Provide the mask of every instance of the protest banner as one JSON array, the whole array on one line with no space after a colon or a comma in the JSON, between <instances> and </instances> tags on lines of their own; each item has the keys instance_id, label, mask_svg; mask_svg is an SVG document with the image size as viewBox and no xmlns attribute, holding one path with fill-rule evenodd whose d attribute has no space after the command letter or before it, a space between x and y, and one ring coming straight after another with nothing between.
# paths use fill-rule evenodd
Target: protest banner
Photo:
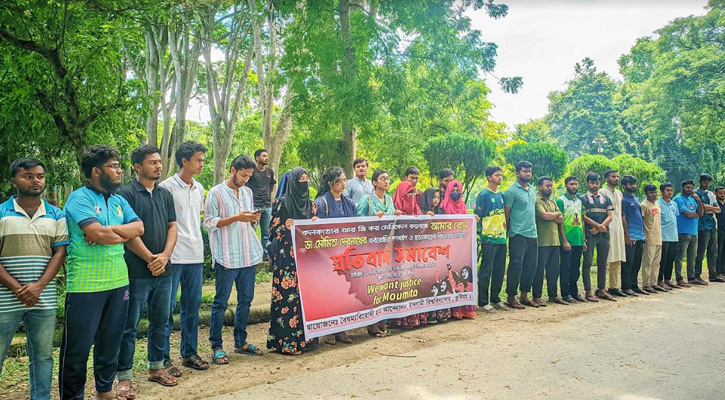
<instances>
[{"instance_id":1,"label":"protest banner","mask_svg":"<svg viewBox=\"0 0 725 400\"><path fill-rule=\"evenodd\" d=\"M309 339L369 325L382 320L405 317L413 314L477 303L477 258L476 223L473 215L439 216L365 217L295 221L292 238L296 261L305 336Z\"/></svg>"}]
</instances>

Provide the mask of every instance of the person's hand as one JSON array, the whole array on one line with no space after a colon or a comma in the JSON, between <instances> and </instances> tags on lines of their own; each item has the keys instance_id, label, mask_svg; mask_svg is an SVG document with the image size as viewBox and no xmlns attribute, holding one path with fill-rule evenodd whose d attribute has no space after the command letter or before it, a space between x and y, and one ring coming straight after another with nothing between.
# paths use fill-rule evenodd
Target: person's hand
<instances>
[{"instance_id":1,"label":"person's hand","mask_svg":"<svg viewBox=\"0 0 725 400\"><path fill-rule=\"evenodd\" d=\"M598 228L594 226L590 227L590 234L595 235L597 235L599 232Z\"/></svg>"},{"instance_id":2,"label":"person's hand","mask_svg":"<svg viewBox=\"0 0 725 400\"><path fill-rule=\"evenodd\" d=\"M396 210L394 214L395 216L399 216L403 214L404 213L400 210Z\"/></svg>"},{"instance_id":3,"label":"person's hand","mask_svg":"<svg viewBox=\"0 0 725 400\"><path fill-rule=\"evenodd\" d=\"M630 246L634 246L635 243L634 242L627 234L625 237L625 241L626 245Z\"/></svg>"},{"instance_id":4,"label":"person's hand","mask_svg":"<svg viewBox=\"0 0 725 400\"><path fill-rule=\"evenodd\" d=\"M245 222L254 223L260 220L261 216L261 214L260 213L256 213L245 211L243 211L238 214L237 215L237 220L240 222Z\"/></svg>"},{"instance_id":5,"label":"person's hand","mask_svg":"<svg viewBox=\"0 0 725 400\"><path fill-rule=\"evenodd\" d=\"M428 211L427 213L426 211L426 215L433 216L437 215L432 211Z\"/></svg>"},{"instance_id":6,"label":"person's hand","mask_svg":"<svg viewBox=\"0 0 725 400\"><path fill-rule=\"evenodd\" d=\"M292 219L288 219L285 221L285 225L288 230L291 230L294 225L294 220Z\"/></svg>"},{"instance_id":7,"label":"person's hand","mask_svg":"<svg viewBox=\"0 0 725 400\"><path fill-rule=\"evenodd\" d=\"M152 256L152 260L148 263L148 267L151 272L153 276L158 276L164 273L167 265L170 258L170 255L164 253L160 253Z\"/></svg>"},{"instance_id":8,"label":"person's hand","mask_svg":"<svg viewBox=\"0 0 725 400\"><path fill-rule=\"evenodd\" d=\"M554 221L555 222L558 224L564 223L563 222L563 218L560 214Z\"/></svg>"},{"instance_id":9,"label":"person's hand","mask_svg":"<svg viewBox=\"0 0 725 400\"><path fill-rule=\"evenodd\" d=\"M692 196L693 200L694 198L699 204L701 201L701 200L698 194L697 193L693 193Z\"/></svg>"},{"instance_id":10,"label":"person's hand","mask_svg":"<svg viewBox=\"0 0 725 400\"><path fill-rule=\"evenodd\" d=\"M474 215L477 223L480 222L481 219L480 216L479 216L475 214Z\"/></svg>"},{"instance_id":11,"label":"person's hand","mask_svg":"<svg viewBox=\"0 0 725 400\"><path fill-rule=\"evenodd\" d=\"M379 211L375 213L376 216L380 218L382 218L385 214L384 212L380 211Z\"/></svg>"},{"instance_id":12,"label":"person's hand","mask_svg":"<svg viewBox=\"0 0 725 400\"><path fill-rule=\"evenodd\" d=\"M583 251L586 251L587 249L587 245L585 240L583 247Z\"/></svg>"},{"instance_id":13,"label":"person's hand","mask_svg":"<svg viewBox=\"0 0 725 400\"><path fill-rule=\"evenodd\" d=\"M569 242L565 240L563 246L564 250L567 251L571 251L572 247Z\"/></svg>"},{"instance_id":14,"label":"person's hand","mask_svg":"<svg viewBox=\"0 0 725 400\"><path fill-rule=\"evenodd\" d=\"M36 282L28 284L22 286L18 291L17 295L18 299L28 307L32 307L36 305L39 300L40 295L45 288Z\"/></svg>"},{"instance_id":15,"label":"person's hand","mask_svg":"<svg viewBox=\"0 0 725 400\"><path fill-rule=\"evenodd\" d=\"M313 221L315 221L319 220L319 217L318 216L315 216L311 217L312 222Z\"/></svg>"},{"instance_id":16,"label":"person's hand","mask_svg":"<svg viewBox=\"0 0 725 400\"><path fill-rule=\"evenodd\" d=\"M598 231L602 233L606 233L607 231L607 227L602 224L598 224L597 227Z\"/></svg>"}]
</instances>

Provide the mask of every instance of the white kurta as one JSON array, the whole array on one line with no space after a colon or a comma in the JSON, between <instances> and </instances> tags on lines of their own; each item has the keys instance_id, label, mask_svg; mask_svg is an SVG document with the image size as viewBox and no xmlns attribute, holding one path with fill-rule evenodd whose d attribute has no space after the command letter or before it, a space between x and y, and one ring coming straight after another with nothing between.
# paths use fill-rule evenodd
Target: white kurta
<instances>
[{"instance_id":1,"label":"white kurta","mask_svg":"<svg viewBox=\"0 0 725 400\"><path fill-rule=\"evenodd\" d=\"M607 263L618 262L622 262L626 261L624 233L622 222L622 205L623 195L621 191L616 189L612 190L605 186L604 188L600 189L600 194L601 193L610 198L613 205L614 211L612 215L613 220L609 226L610 242L610 248Z\"/></svg>"}]
</instances>

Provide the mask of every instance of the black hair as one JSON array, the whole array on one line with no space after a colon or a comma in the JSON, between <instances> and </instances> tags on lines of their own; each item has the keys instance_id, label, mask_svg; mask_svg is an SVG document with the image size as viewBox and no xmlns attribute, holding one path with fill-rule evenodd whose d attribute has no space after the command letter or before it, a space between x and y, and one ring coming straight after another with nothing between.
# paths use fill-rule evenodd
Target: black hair
<instances>
[{"instance_id":1,"label":"black hair","mask_svg":"<svg viewBox=\"0 0 725 400\"><path fill-rule=\"evenodd\" d=\"M717 186L719 187L716 187L715 192L719 191L720 190L725 190L725 187L721 186Z\"/></svg>"},{"instance_id":2,"label":"black hair","mask_svg":"<svg viewBox=\"0 0 725 400\"><path fill-rule=\"evenodd\" d=\"M681 182L681 187L683 188L687 185L693 185L694 187L694 181L691 179L686 179Z\"/></svg>"},{"instance_id":3,"label":"black hair","mask_svg":"<svg viewBox=\"0 0 725 400\"><path fill-rule=\"evenodd\" d=\"M516 173L518 173L523 169L532 169L533 167L532 163L528 161L520 161L515 164L515 169Z\"/></svg>"},{"instance_id":4,"label":"black hair","mask_svg":"<svg viewBox=\"0 0 725 400\"><path fill-rule=\"evenodd\" d=\"M328 169L324 172L322 176L319 190L316 197L320 197L330 191L330 187L329 182L335 182L344 172L343 168L335 166L337 167L332 167Z\"/></svg>"},{"instance_id":5,"label":"black hair","mask_svg":"<svg viewBox=\"0 0 725 400\"><path fill-rule=\"evenodd\" d=\"M412 166L406 169L404 176L406 176L406 177L413 174L420 174L419 168Z\"/></svg>"},{"instance_id":6,"label":"black hair","mask_svg":"<svg viewBox=\"0 0 725 400\"><path fill-rule=\"evenodd\" d=\"M499 171L502 171L502 168L498 166L488 166L485 171L485 175L486 177L490 177L494 175L493 174Z\"/></svg>"},{"instance_id":7,"label":"black hair","mask_svg":"<svg viewBox=\"0 0 725 400\"><path fill-rule=\"evenodd\" d=\"M94 145L87 148L82 155L81 160L81 168L86 178L91 179L93 168L97 167L102 169L103 164L107 162L110 159L120 159L120 155L117 150L109 146L103 145Z\"/></svg>"},{"instance_id":8,"label":"black hair","mask_svg":"<svg viewBox=\"0 0 725 400\"><path fill-rule=\"evenodd\" d=\"M537 182L538 186L542 186L546 181L552 181L553 184L553 179L550 177L547 176L543 176L539 178Z\"/></svg>"},{"instance_id":9,"label":"black hair","mask_svg":"<svg viewBox=\"0 0 725 400\"><path fill-rule=\"evenodd\" d=\"M657 191L657 187L655 185L651 184L648 184L644 186L644 192L647 193L651 192L655 192Z\"/></svg>"},{"instance_id":10,"label":"black hair","mask_svg":"<svg viewBox=\"0 0 725 400\"><path fill-rule=\"evenodd\" d=\"M232 167L236 170L249 169L256 167L256 163L249 155L243 154L236 157L231 163L230 168L230 172Z\"/></svg>"},{"instance_id":11,"label":"black hair","mask_svg":"<svg viewBox=\"0 0 725 400\"><path fill-rule=\"evenodd\" d=\"M631 175L626 175L621 178L620 183L623 187L629 184L635 184L637 181L635 177Z\"/></svg>"},{"instance_id":12,"label":"black hair","mask_svg":"<svg viewBox=\"0 0 725 400\"><path fill-rule=\"evenodd\" d=\"M608 178L610 174L618 172L617 170L611 169L607 169L604 174L604 178L606 179Z\"/></svg>"},{"instance_id":13,"label":"black hair","mask_svg":"<svg viewBox=\"0 0 725 400\"><path fill-rule=\"evenodd\" d=\"M565 179L565 185L566 185L572 181L577 181L578 183L578 178L575 176L570 176L566 178Z\"/></svg>"},{"instance_id":14,"label":"black hair","mask_svg":"<svg viewBox=\"0 0 725 400\"><path fill-rule=\"evenodd\" d=\"M382 169L379 169L375 170L371 178L371 182L373 181L377 181L380 175L389 173L386 170Z\"/></svg>"},{"instance_id":15,"label":"black hair","mask_svg":"<svg viewBox=\"0 0 725 400\"><path fill-rule=\"evenodd\" d=\"M454 175L454 171L451 169L443 169L439 174L439 180L443 180L445 178L449 176L453 176Z\"/></svg>"},{"instance_id":16,"label":"black hair","mask_svg":"<svg viewBox=\"0 0 725 400\"><path fill-rule=\"evenodd\" d=\"M15 178L21 168L27 170L39 166L45 168L44 164L40 161L34 158L20 158L13 161L10 165L10 169L11 177Z\"/></svg>"},{"instance_id":17,"label":"black hair","mask_svg":"<svg viewBox=\"0 0 725 400\"><path fill-rule=\"evenodd\" d=\"M179 146L175 153L175 159L177 164L179 168L183 167L183 159L190 161L194 154L198 152L206 153L208 150L205 146L200 143L193 141L186 141Z\"/></svg>"},{"instance_id":18,"label":"black hair","mask_svg":"<svg viewBox=\"0 0 725 400\"><path fill-rule=\"evenodd\" d=\"M664 192L665 189L669 187L672 187L674 191L674 188L672 184L673 183L668 182L664 182L660 184L660 191L663 192Z\"/></svg>"},{"instance_id":19,"label":"black hair","mask_svg":"<svg viewBox=\"0 0 725 400\"><path fill-rule=\"evenodd\" d=\"M146 144L147 145L142 145L133 150L131 154L131 160L133 165L138 164L142 165L144 160L145 160L146 156L157 153L162 153L158 147L152 145Z\"/></svg>"},{"instance_id":20,"label":"black hair","mask_svg":"<svg viewBox=\"0 0 725 400\"><path fill-rule=\"evenodd\" d=\"M368 160L367 160L364 158L358 158L353 161L353 168L355 168L358 164L365 163L368 167L369 165Z\"/></svg>"},{"instance_id":21,"label":"black hair","mask_svg":"<svg viewBox=\"0 0 725 400\"><path fill-rule=\"evenodd\" d=\"M257 157L261 156L262 153L268 153L268 151L266 149L262 148L257 150L254 152L254 158L256 159Z\"/></svg>"},{"instance_id":22,"label":"black hair","mask_svg":"<svg viewBox=\"0 0 725 400\"><path fill-rule=\"evenodd\" d=\"M461 280L461 282L471 282L472 284L473 278L473 272L471 267L469 266L464 266L461 270L459 277ZM467 278L463 278L463 271L467 272L468 276Z\"/></svg>"},{"instance_id":23,"label":"black hair","mask_svg":"<svg viewBox=\"0 0 725 400\"><path fill-rule=\"evenodd\" d=\"M711 181L713 180L712 176L706 173L702 173L699 178L699 182L704 182Z\"/></svg>"},{"instance_id":24,"label":"black hair","mask_svg":"<svg viewBox=\"0 0 725 400\"><path fill-rule=\"evenodd\" d=\"M587 174L586 179L587 182L592 182L601 181L601 178L599 174L592 172L591 172Z\"/></svg>"}]
</instances>

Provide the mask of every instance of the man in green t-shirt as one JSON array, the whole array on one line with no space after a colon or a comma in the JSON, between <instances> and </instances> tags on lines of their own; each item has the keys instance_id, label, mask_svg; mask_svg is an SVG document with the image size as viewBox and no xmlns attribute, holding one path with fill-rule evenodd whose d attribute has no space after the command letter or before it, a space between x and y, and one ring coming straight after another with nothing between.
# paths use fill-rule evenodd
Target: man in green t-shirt
<instances>
[{"instance_id":1,"label":"man in green t-shirt","mask_svg":"<svg viewBox=\"0 0 725 400\"><path fill-rule=\"evenodd\" d=\"M587 301L579 295L577 284L580 274L580 266L581 258L586 247L583 221L582 216L582 202L577 196L579 184L577 176L569 176L565 180L566 193L556 200L559 210L563 215L563 223L559 225L561 241L560 254L560 275L561 295L564 301L571 303Z\"/></svg>"},{"instance_id":2,"label":"man in green t-shirt","mask_svg":"<svg viewBox=\"0 0 725 400\"><path fill-rule=\"evenodd\" d=\"M501 300L499 296L502 288L505 269L506 251L506 223L504 211L504 193L497 190L502 180L502 167L492 166L487 168L485 172L488 185L478 195L474 212L480 219L478 223L478 231L481 244L481 260L479 270L479 293L478 304L485 312L493 312L497 309L504 310L509 308ZM489 284L491 290L489 304Z\"/></svg>"},{"instance_id":3,"label":"man in green t-shirt","mask_svg":"<svg viewBox=\"0 0 725 400\"><path fill-rule=\"evenodd\" d=\"M560 244L559 231L559 226L563 221L563 214L559 211L555 201L551 197L553 190L553 179L547 176L542 176L537 180L539 195L536 200L536 220L538 239L538 261L532 287L533 301L541 306L546 306L546 302L542 298L544 274L546 274L548 296L550 302L565 305L570 304L557 295L557 281L559 277L559 248Z\"/></svg>"}]
</instances>

